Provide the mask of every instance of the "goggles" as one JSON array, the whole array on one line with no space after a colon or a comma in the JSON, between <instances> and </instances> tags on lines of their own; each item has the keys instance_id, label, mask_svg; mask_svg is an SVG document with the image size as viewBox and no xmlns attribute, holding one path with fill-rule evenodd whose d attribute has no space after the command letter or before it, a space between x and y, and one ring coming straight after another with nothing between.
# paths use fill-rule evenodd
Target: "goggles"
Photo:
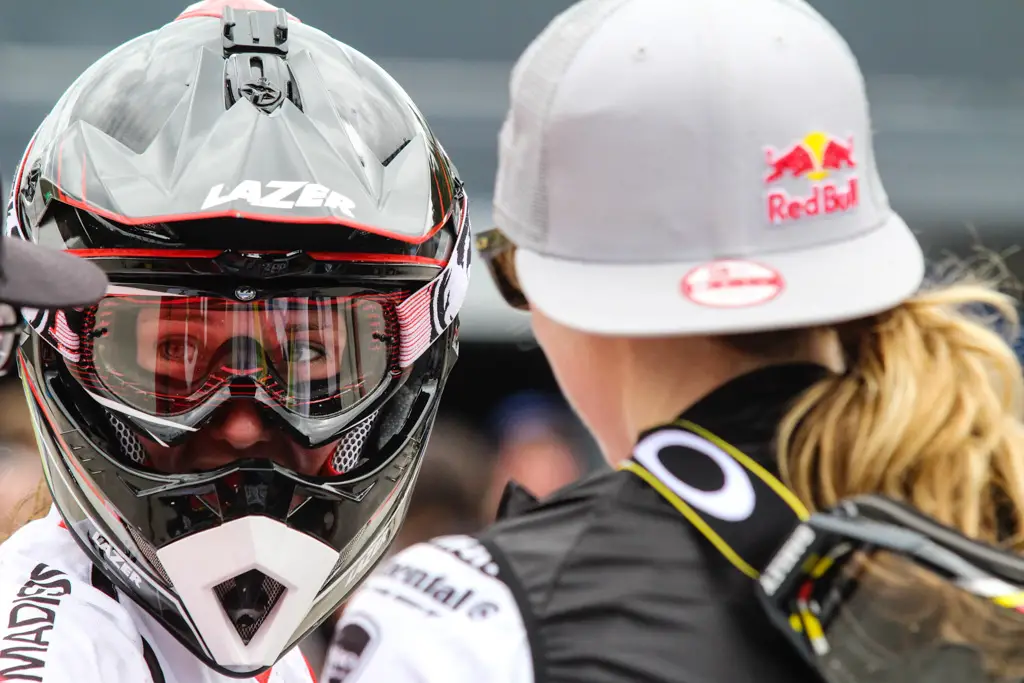
<instances>
[{"instance_id":1,"label":"goggles","mask_svg":"<svg viewBox=\"0 0 1024 683\"><path fill-rule=\"evenodd\" d=\"M1020 681L1024 674L1024 558L973 541L914 510L879 496L864 496L826 512L812 515L800 524L760 577L760 594L770 617L829 683L917 681L955 681L962 683Z\"/></svg>"},{"instance_id":2,"label":"goggles","mask_svg":"<svg viewBox=\"0 0 1024 683\"><path fill-rule=\"evenodd\" d=\"M402 376L455 321L468 289L471 248L465 196L453 252L446 267L431 281L414 292L370 290L358 287L320 287L259 297L253 287L238 286L231 297L224 293L144 285L111 285L107 296L93 307L63 311L33 321L33 327L60 353L72 375L96 402L129 421L162 445L175 445L194 433L230 398L252 399L264 413L285 427L299 444L314 448L336 439L342 432L374 411L389 395L394 379Z\"/></svg>"},{"instance_id":3,"label":"goggles","mask_svg":"<svg viewBox=\"0 0 1024 683\"><path fill-rule=\"evenodd\" d=\"M399 373L395 295L338 289L309 296L294 295L244 302L208 295L179 296L153 292L109 295L82 316L75 336L64 312L58 312L53 333L73 376L97 402L120 413L167 446L195 431L226 401L236 398L250 398L311 446L329 439L351 423L354 415L385 388L391 375Z\"/></svg>"},{"instance_id":4,"label":"goggles","mask_svg":"<svg viewBox=\"0 0 1024 683\"><path fill-rule=\"evenodd\" d=\"M489 273L503 299L510 306L518 310L524 311L529 310L529 304L519 284L515 268L515 259L516 245L512 242L496 227L477 234L475 245L478 253L485 263Z\"/></svg>"}]
</instances>

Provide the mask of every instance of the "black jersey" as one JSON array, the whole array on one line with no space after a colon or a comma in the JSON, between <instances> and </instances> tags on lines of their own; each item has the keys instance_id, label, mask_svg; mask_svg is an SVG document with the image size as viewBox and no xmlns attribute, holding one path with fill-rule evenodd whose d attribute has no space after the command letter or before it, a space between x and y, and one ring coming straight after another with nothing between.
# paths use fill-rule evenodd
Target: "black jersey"
<instances>
[{"instance_id":1,"label":"black jersey","mask_svg":"<svg viewBox=\"0 0 1024 683\"><path fill-rule=\"evenodd\" d=\"M755 582L699 529L700 517L689 522L657 489L634 472L619 470L589 476L541 502L524 503L520 495L507 500L509 515L476 537L450 536L404 550L382 566L349 605L329 657L324 681L475 683L641 683L799 683L819 680L768 620L755 596ZM748 458L752 467L776 473L773 438L779 421L794 398L825 374L818 366L792 365L761 370L734 380L700 401L674 423L642 435L633 456L653 468L663 465L665 480L679 474L680 495L706 515L737 521L729 544L743 547L745 561L766 564L793 526L792 514L773 513L778 497L759 499L747 470L714 455L725 448ZM358 631L359 652L347 645Z\"/></svg>"}]
</instances>

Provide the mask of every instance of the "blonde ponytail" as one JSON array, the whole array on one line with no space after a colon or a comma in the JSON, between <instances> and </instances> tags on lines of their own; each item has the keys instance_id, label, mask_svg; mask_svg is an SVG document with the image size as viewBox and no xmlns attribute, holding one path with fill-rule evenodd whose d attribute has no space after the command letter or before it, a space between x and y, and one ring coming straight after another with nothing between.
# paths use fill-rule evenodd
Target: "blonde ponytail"
<instances>
[{"instance_id":1,"label":"blonde ponytail","mask_svg":"<svg viewBox=\"0 0 1024 683\"><path fill-rule=\"evenodd\" d=\"M811 508L824 508L855 494L880 493L907 503L971 537L1020 549L1024 546L1020 513L1024 508L1024 429L1020 420L1024 396L1024 377L1014 350L989 323L968 313L973 308L988 307L1015 328L1018 322L1014 299L986 286L961 284L923 293L889 311L836 327L846 362L846 372L823 379L800 398L782 422L778 436L780 469L785 482Z\"/></svg>"}]
</instances>

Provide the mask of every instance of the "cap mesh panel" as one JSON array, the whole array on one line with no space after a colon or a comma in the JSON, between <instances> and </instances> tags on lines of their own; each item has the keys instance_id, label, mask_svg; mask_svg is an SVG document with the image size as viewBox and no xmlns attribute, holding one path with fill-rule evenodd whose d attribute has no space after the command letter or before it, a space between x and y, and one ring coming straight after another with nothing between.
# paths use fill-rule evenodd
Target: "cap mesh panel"
<instances>
[{"instance_id":1,"label":"cap mesh panel","mask_svg":"<svg viewBox=\"0 0 1024 683\"><path fill-rule=\"evenodd\" d=\"M499 135L500 162L497 175L494 202L494 217L498 226L518 245L536 248L544 247L549 228L548 171L546 140L550 112L563 77L590 36L604 23L607 18L631 0L583 0L556 17L525 51L513 69L510 86L510 110Z\"/></svg>"}]
</instances>

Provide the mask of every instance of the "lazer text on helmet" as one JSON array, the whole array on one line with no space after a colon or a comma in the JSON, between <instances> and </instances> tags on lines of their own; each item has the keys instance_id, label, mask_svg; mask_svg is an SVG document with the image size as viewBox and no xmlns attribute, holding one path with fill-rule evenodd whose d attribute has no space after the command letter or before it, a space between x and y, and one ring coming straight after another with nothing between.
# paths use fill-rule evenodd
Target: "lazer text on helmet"
<instances>
[{"instance_id":1,"label":"lazer text on helmet","mask_svg":"<svg viewBox=\"0 0 1024 683\"><path fill-rule=\"evenodd\" d=\"M352 211L355 207L355 202L348 197L333 191L323 185L302 181L269 181L265 184L254 180L244 180L225 194L225 183L212 186L200 210L205 210L237 201L243 201L255 207L286 209L301 208L322 208L336 209L350 218L354 218Z\"/></svg>"}]
</instances>

